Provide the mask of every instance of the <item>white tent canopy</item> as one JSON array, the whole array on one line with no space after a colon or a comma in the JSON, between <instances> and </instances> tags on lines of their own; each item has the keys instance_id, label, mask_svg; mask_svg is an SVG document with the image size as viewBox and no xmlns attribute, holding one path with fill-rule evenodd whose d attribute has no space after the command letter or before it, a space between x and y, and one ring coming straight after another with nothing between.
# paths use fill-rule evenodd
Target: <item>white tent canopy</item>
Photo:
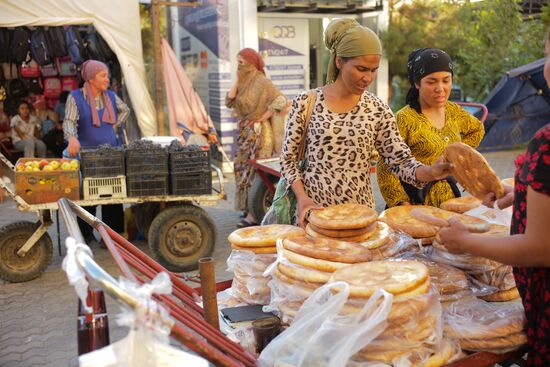
<instances>
[{"instance_id":1,"label":"white tent canopy","mask_svg":"<svg viewBox=\"0 0 550 367\"><path fill-rule=\"evenodd\" d=\"M54 26L92 24L105 40L118 58L131 101L142 135L147 136L156 135L157 129L154 107L146 86L143 58L140 26L139 3L135 0L0 0L0 27L35 26Z\"/></svg>"}]
</instances>

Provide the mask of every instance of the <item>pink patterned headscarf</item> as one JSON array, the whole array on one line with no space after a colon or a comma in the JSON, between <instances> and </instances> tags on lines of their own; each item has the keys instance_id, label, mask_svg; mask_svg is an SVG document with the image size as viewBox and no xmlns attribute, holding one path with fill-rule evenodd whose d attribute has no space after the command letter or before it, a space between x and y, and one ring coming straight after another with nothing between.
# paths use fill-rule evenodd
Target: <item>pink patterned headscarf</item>
<instances>
[{"instance_id":1,"label":"pink patterned headscarf","mask_svg":"<svg viewBox=\"0 0 550 367\"><path fill-rule=\"evenodd\" d=\"M95 100L89 82L89 80L94 78L101 70L108 70L108 67L103 62L95 60L88 60L82 64L81 70L81 74L85 82L84 85L84 92L92 113L93 126L100 127L100 119L96 107ZM115 124L116 122L113 106L111 100L106 92L102 92L103 103L104 105L103 121L110 124Z\"/></svg>"}]
</instances>

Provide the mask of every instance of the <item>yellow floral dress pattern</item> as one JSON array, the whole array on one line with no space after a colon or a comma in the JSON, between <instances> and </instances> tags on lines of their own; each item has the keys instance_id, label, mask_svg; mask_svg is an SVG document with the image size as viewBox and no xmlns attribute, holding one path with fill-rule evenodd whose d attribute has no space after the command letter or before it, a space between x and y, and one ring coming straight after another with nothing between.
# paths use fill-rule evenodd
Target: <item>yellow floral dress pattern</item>
<instances>
[{"instance_id":1,"label":"yellow floral dress pattern","mask_svg":"<svg viewBox=\"0 0 550 367\"><path fill-rule=\"evenodd\" d=\"M433 126L424 114L416 112L413 108L407 106L397 112L396 117L400 133L404 141L410 148L413 155L417 160L426 165L431 165L442 155L446 146L453 142L462 142L476 148L484 135L484 128L480 121L455 103L447 102L445 108L445 124L443 128L439 129ZM390 172L381 159L377 165L377 177L382 196L390 208L406 201L411 202L398 178ZM445 181L437 181L431 188L425 199L424 204L438 207L443 202L454 197L450 185Z\"/></svg>"}]
</instances>

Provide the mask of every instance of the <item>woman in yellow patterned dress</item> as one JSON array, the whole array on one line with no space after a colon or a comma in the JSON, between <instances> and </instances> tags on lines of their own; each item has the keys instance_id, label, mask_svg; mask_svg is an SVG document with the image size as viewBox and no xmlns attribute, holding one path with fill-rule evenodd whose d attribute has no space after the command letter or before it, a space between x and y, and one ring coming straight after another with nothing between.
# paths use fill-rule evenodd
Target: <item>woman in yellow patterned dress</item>
<instances>
[{"instance_id":1,"label":"woman in yellow patterned dress","mask_svg":"<svg viewBox=\"0 0 550 367\"><path fill-rule=\"evenodd\" d=\"M453 75L453 65L449 56L443 50L430 48L415 50L409 56L407 67L408 71L408 77L411 87L407 95L407 105L396 114L397 123L402 137L416 159L426 165L431 165L442 155L445 148L451 142L462 142L476 148L484 135L484 129L482 123L455 103L448 101L451 92ZM383 161L379 161L377 168L378 181L382 195L389 207L400 205L421 204L439 207L442 202L461 195L452 176L442 180L433 182L420 190L402 181L389 171Z\"/></svg>"}]
</instances>

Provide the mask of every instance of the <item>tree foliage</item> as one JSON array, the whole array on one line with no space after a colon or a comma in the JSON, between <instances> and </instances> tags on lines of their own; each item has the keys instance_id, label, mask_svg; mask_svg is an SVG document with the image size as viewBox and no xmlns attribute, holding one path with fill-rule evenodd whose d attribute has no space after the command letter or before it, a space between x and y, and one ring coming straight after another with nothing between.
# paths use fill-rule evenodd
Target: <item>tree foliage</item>
<instances>
[{"instance_id":1,"label":"tree foliage","mask_svg":"<svg viewBox=\"0 0 550 367\"><path fill-rule=\"evenodd\" d=\"M549 18L547 6L540 18L523 19L517 0L495 0L478 2L423 0L403 4L399 1L392 0L390 22L387 32L381 35L386 55L389 60L390 79L393 86L393 106L399 109L404 103L404 92L408 87L406 68L408 54L415 48L426 47L436 47L447 51L455 63L455 73L454 82L459 85L468 99L476 101L483 100L506 71L543 57L544 45L545 24Z\"/></svg>"}]
</instances>

